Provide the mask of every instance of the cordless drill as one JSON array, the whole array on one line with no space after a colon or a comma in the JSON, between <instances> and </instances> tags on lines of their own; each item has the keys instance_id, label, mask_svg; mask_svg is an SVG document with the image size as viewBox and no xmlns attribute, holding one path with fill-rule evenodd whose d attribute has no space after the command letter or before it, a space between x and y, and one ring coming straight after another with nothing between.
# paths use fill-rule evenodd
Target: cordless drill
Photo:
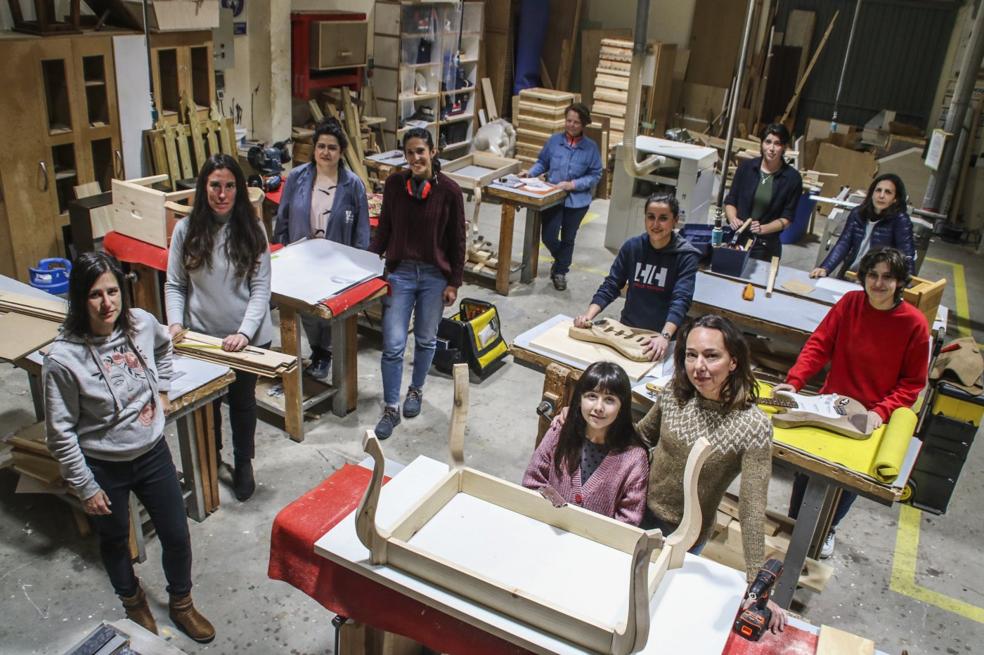
<instances>
[{"instance_id":1,"label":"cordless drill","mask_svg":"<svg viewBox=\"0 0 984 655\"><path fill-rule=\"evenodd\" d=\"M744 638L751 641L758 641L767 629L773 613L767 606L773 585L783 572L783 563L776 559L769 559L760 570L746 592L745 598L752 600L753 604L741 612L736 619L733 627L734 631Z\"/></svg>"}]
</instances>

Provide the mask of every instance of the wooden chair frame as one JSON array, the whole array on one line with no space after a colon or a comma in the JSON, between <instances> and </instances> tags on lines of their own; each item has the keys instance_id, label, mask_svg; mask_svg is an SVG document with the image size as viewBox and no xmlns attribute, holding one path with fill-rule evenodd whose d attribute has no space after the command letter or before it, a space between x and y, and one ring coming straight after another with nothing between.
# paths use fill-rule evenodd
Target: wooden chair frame
<instances>
[{"instance_id":1,"label":"wooden chair frame","mask_svg":"<svg viewBox=\"0 0 984 655\"><path fill-rule=\"evenodd\" d=\"M384 457L379 441L371 430L367 431L362 445L375 462L372 478L356 512L356 534L370 552L372 563L397 568L499 612L596 652L624 655L644 649L649 637L649 609L651 600L667 570L682 567L684 555L700 535L701 514L697 496L699 470L712 451L705 438L696 443L688 459L684 478L685 508L681 526L666 539L659 530L646 531L578 507L564 505L559 508L538 493L465 466L463 454L464 431L467 415L468 375L465 363L454 367L454 402L449 433L450 471L387 531L380 530L375 521L384 470ZM631 554L628 612L625 621L611 628L590 617L576 616L518 589L506 587L424 551L408 542L458 493L467 494L587 539Z\"/></svg>"}]
</instances>

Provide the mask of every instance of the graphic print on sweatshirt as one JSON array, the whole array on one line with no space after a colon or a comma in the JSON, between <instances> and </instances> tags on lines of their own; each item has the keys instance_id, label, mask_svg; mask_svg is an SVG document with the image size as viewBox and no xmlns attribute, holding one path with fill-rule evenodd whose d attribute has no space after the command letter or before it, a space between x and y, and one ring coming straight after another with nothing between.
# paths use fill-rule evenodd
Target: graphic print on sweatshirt
<instances>
[{"instance_id":1,"label":"graphic print on sweatshirt","mask_svg":"<svg viewBox=\"0 0 984 655\"><path fill-rule=\"evenodd\" d=\"M139 357L126 345L120 345L113 348L112 353L103 355L101 364L108 379L124 406L131 404L149 388L146 372L142 365ZM155 406L152 398L142 406L138 418L139 423L146 427L152 424L155 412Z\"/></svg>"},{"instance_id":2,"label":"graphic print on sweatshirt","mask_svg":"<svg viewBox=\"0 0 984 655\"><path fill-rule=\"evenodd\" d=\"M636 262L635 267L635 272L633 280L633 286L640 287L652 291L663 291L666 287L670 271L668 267L649 264L642 262Z\"/></svg>"}]
</instances>

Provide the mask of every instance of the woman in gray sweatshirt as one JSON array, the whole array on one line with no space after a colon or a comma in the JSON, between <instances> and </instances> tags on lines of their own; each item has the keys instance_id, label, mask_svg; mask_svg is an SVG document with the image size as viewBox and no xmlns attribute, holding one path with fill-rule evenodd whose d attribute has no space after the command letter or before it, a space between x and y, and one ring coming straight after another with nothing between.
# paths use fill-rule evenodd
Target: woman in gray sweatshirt
<instances>
[{"instance_id":1,"label":"woman in gray sweatshirt","mask_svg":"<svg viewBox=\"0 0 984 655\"><path fill-rule=\"evenodd\" d=\"M69 308L61 336L49 348L42 367L48 448L61 465L62 475L82 502L99 535L101 556L115 591L121 598L127 617L153 632L158 632L144 592L134 572L129 549L129 493L134 492L148 511L162 546L162 563L168 583L170 617L178 627L195 640L204 643L214 639L214 627L195 609L190 595L192 553L183 497L163 430L172 369L172 348L168 332L146 311L130 308L124 293L123 274L116 260L103 253L85 253L74 263L69 282Z\"/></svg>"},{"instance_id":2,"label":"woman in gray sweatshirt","mask_svg":"<svg viewBox=\"0 0 984 655\"><path fill-rule=\"evenodd\" d=\"M270 311L271 265L266 234L248 199L246 180L237 161L225 153L208 157L201 168L196 185L196 193L192 213L176 225L171 240L165 289L165 300L170 333L172 338L185 327L222 339L222 348L228 351L240 351L250 344L267 347L273 338ZM257 416L255 398L256 375L236 370L236 380L229 386L228 397L235 467L233 481L234 493L241 502L250 498L256 488L251 462L255 452L254 441ZM221 449L221 399L214 404L216 448Z\"/></svg>"}]
</instances>

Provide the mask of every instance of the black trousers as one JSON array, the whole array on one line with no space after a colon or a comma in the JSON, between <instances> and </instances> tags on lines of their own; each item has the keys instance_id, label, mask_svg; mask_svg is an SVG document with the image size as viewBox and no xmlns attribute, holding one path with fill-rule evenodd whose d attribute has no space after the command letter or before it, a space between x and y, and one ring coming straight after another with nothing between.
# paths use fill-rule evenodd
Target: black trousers
<instances>
[{"instance_id":1,"label":"black trousers","mask_svg":"<svg viewBox=\"0 0 984 655\"><path fill-rule=\"evenodd\" d=\"M229 405L229 418L231 426L234 457L238 459L252 459L255 455L255 437L257 414L255 395L255 390L258 375L235 370L235 379L228 388L227 397ZM213 402L214 435L217 450L222 450L222 422L221 413L222 397ZM268 348L270 343L256 347Z\"/></svg>"},{"instance_id":2,"label":"black trousers","mask_svg":"<svg viewBox=\"0 0 984 655\"><path fill-rule=\"evenodd\" d=\"M131 461L115 462L86 457L86 461L97 482L108 497L111 504L112 515L90 516L99 538L101 557L115 591L119 596L132 596L137 592L138 582L134 572L129 547L129 493L133 491L148 512L162 546L162 565L168 583L167 592L180 596L188 594L192 587L191 576L192 552L184 502L172 458L163 436L150 451Z\"/></svg>"}]
</instances>

